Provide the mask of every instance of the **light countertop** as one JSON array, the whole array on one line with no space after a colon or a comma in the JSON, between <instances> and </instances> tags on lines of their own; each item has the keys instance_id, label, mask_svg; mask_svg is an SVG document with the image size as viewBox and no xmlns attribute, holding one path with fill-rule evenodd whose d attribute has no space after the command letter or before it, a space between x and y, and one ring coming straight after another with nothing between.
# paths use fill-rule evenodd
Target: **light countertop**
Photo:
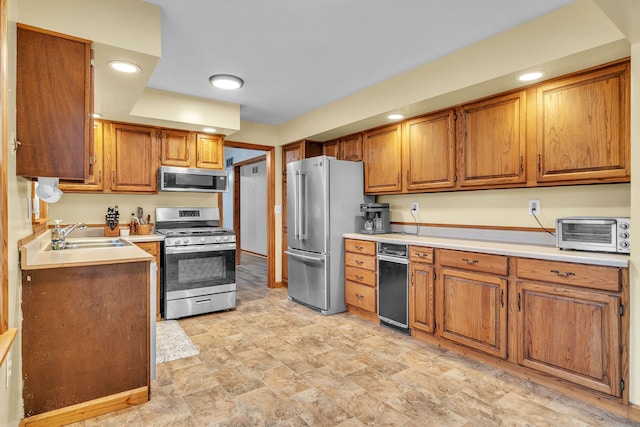
<instances>
[{"instance_id":1,"label":"light countertop","mask_svg":"<svg viewBox=\"0 0 640 427\"><path fill-rule=\"evenodd\" d=\"M629 255L600 253L594 252L561 250L555 247L526 244L476 240L459 239L413 235L397 233L381 234L371 234L347 233L342 236L347 238L390 243L401 243L439 248L502 255L586 264L619 267L629 267Z\"/></svg>"},{"instance_id":2,"label":"light countertop","mask_svg":"<svg viewBox=\"0 0 640 427\"><path fill-rule=\"evenodd\" d=\"M25 270L94 265L100 265L147 261L155 261L155 257L136 246L134 242L163 240L161 236L155 234L121 237L119 239L131 241L131 245L116 247L70 249L55 251L50 250L51 238L51 230L48 230L19 248L21 268ZM66 238L67 242L86 240L88 237L78 237L76 238ZM114 238L106 237L91 237L90 240L101 239L109 240Z\"/></svg>"}]
</instances>

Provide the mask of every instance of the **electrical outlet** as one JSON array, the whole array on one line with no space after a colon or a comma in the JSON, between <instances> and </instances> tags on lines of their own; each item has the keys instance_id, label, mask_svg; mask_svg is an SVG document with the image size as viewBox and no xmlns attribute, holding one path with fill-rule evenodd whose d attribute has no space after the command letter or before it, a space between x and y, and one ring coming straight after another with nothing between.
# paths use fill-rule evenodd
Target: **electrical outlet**
<instances>
[{"instance_id":1,"label":"electrical outlet","mask_svg":"<svg viewBox=\"0 0 640 427\"><path fill-rule=\"evenodd\" d=\"M417 202L412 202L412 206L411 209L412 213L418 213L419 211L419 203Z\"/></svg>"},{"instance_id":2,"label":"electrical outlet","mask_svg":"<svg viewBox=\"0 0 640 427\"><path fill-rule=\"evenodd\" d=\"M541 207L541 203L539 199L530 199L529 202L528 213L531 215L540 215Z\"/></svg>"}]
</instances>

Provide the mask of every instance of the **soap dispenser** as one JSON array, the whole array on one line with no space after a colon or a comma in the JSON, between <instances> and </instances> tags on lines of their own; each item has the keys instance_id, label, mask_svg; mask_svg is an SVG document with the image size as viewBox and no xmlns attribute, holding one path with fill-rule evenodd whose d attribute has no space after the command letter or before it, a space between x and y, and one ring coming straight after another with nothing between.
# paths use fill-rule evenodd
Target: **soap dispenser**
<instances>
[{"instance_id":1,"label":"soap dispenser","mask_svg":"<svg viewBox=\"0 0 640 427\"><path fill-rule=\"evenodd\" d=\"M51 236L51 250L60 250L64 249L65 245L65 240L64 233L61 226L61 220L55 220L55 225L52 231Z\"/></svg>"}]
</instances>

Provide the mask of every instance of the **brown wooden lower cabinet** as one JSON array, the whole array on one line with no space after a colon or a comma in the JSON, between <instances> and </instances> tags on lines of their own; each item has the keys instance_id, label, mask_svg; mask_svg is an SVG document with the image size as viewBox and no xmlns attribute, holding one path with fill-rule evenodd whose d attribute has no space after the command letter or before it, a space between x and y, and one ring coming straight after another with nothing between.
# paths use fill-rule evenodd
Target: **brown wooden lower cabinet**
<instances>
[{"instance_id":1,"label":"brown wooden lower cabinet","mask_svg":"<svg viewBox=\"0 0 640 427\"><path fill-rule=\"evenodd\" d=\"M621 389L620 350L620 297L589 291L582 291L559 286L522 281L518 281L517 286L518 309L517 322L518 348L518 363L522 365L581 385L591 389L615 396L620 396Z\"/></svg>"},{"instance_id":2,"label":"brown wooden lower cabinet","mask_svg":"<svg viewBox=\"0 0 640 427\"><path fill-rule=\"evenodd\" d=\"M507 310L504 300L507 289L507 280L499 277L471 272L448 269L441 269L439 282L440 292L438 303L439 334L442 337L490 354L497 357L506 358L507 354Z\"/></svg>"},{"instance_id":3,"label":"brown wooden lower cabinet","mask_svg":"<svg viewBox=\"0 0 640 427\"><path fill-rule=\"evenodd\" d=\"M161 277L160 273L161 263L161 259L160 242L154 241L149 242L136 242L135 244L139 247L155 257L156 261L157 270L156 275L156 320L162 320L161 315L161 303L160 305L161 298L160 291L161 285L160 281Z\"/></svg>"},{"instance_id":4,"label":"brown wooden lower cabinet","mask_svg":"<svg viewBox=\"0 0 640 427\"><path fill-rule=\"evenodd\" d=\"M432 248L410 245L409 312L411 335L437 345L478 358L530 379L573 394L592 402L606 404L609 410L628 404L628 364L629 322L626 312L629 299L628 268L591 265Z\"/></svg>"},{"instance_id":5,"label":"brown wooden lower cabinet","mask_svg":"<svg viewBox=\"0 0 640 427\"><path fill-rule=\"evenodd\" d=\"M22 354L23 394L25 418L133 390L150 386L150 363L149 262L134 262L121 264L69 267L22 271Z\"/></svg>"},{"instance_id":6,"label":"brown wooden lower cabinet","mask_svg":"<svg viewBox=\"0 0 640 427\"><path fill-rule=\"evenodd\" d=\"M377 301L376 256L376 242L353 239L345 239L345 301L348 311L366 319L373 320L377 320Z\"/></svg>"}]
</instances>

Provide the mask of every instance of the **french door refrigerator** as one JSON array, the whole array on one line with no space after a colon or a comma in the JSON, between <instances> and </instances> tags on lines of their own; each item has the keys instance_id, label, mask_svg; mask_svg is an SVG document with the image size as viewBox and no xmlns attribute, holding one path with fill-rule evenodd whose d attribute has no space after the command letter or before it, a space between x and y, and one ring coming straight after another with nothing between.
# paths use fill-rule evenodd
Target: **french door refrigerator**
<instances>
[{"instance_id":1,"label":"french door refrigerator","mask_svg":"<svg viewBox=\"0 0 640 427\"><path fill-rule=\"evenodd\" d=\"M364 202L363 163L338 160L334 157L318 156L287 164L287 220L288 290L289 299L318 310L323 316L346 311L344 292L343 234L356 231L356 225L360 212L360 204Z\"/></svg>"}]
</instances>

